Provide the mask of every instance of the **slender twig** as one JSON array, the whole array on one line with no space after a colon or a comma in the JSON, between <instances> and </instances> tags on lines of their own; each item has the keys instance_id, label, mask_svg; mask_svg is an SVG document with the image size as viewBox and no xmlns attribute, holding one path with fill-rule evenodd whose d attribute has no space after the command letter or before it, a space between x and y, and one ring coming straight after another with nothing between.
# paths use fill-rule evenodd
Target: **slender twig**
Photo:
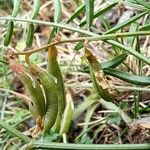
<instances>
[{"instance_id":1,"label":"slender twig","mask_svg":"<svg viewBox=\"0 0 150 150\"><path fill-rule=\"evenodd\" d=\"M105 40L114 38L115 37L119 37L117 38L122 37L136 36L145 35L150 35L150 31L141 31L137 32L131 32L131 33L129 32L119 33L104 35L102 35L94 37L84 37L72 39L63 40L55 42L42 46L42 47L27 51L23 52L17 52L14 54L19 55L26 55L30 56L32 54L36 52L38 52L51 46L60 44L64 43L68 43L77 42L84 41L86 38L89 42L90 41Z\"/></svg>"}]
</instances>

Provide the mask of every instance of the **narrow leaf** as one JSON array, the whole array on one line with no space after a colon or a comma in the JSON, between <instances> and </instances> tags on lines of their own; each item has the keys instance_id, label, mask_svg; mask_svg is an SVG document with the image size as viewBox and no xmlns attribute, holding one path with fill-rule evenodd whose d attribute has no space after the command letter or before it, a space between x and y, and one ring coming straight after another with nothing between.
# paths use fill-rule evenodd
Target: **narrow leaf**
<instances>
[{"instance_id":1,"label":"narrow leaf","mask_svg":"<svg viewBox=\"0 0 150 150\"><path fill-rule=\"evenodd\" d=\"M70 17L67 22L68 23L69 23L77 17L81 12L85 11L85 4L81 4Z\"/></svg>"},{"instance_id":2,"label":"narrow leaf","mask_svg":"<svg viewBox=\"0 0 150 150\"><path fill-rule=\"evenodd\" d=\"M75 50L78 51L82 48L83 48L83 42L79 42L75 47Z\"/></svg>"},{"instance_id":3,"label":"narrow leaf","mask_svg":"<svg viewBox=\"0 0 150 150\"><path fill-rule=\"evenodd\" d=\"M54 22L57 23L61 21L61 17L62 13L61 3L60 0L54 0Z\"/></svg>"},{"instance_id":4,"label":"narrow leaf","mask_svg":"<svg viewBox=\"0 0 150 150\"><path fill-rule=\"evenodd\" d=\"M33 11L31 15L32 17L30 18L35 19L36 18L39 12L40 6L40 0L34 0L34 6Z\"/></svg>"},{"instance_id":5,"label":"narrow leaf","mask_svg":"<svg viewBox=\"0 0 150 150\"><path fill-rule=\"evenodd\" d=\"M21 3L21 0L13 0L13 5L14 9L13 7L12 17L16 17L19 12Z\"/></svg>"},{"instance_id":6,"label":"narrow leaf","mask_svg":"<svg viewBox=\"0 0 150 150\"><path fill-rule=\"evenodd\" d=\"M73 119L74 120L78 117L91 105L93 105L93 104L98 102L99 100L99 96L93 92L93 94L91 94L91 95L87 97L87 99L77 106L78 107L74 110Z\"/></svg>"},{"instance_id":7,"label":"narrow leaf","mask_svg":"<svg viewBox=\"0 0 150 150\"><path fill-rule=\"evenodd\" d=\"M99 103L94 103L94 104L90 106L87 110L85 118L84 123L86 123L90 122L92 116L96 108L98 107ZM87 130L88 126L88 124L85 124L83 128L83 132L85 132Z\"/></svg>"},{"instance_id":8,"label":"narrow leaf","mask_svg":"<svg viewBox=\"0 0 150 150\"><path fill-rule=\"evenodd\" d=\"M102 9L97 11L97 12L94 13L93 19L94 19L101 16L111 9L112 8L118 4L119 3L114 2L116 3L113 3L107 6ZM85 20L81 22L80 25L81 26L85 25L86 24L86 20Z\"/></svg>"},{"instance_id":9,"label":"narrow leaf","mask_svg":"<svg viewBox=\"0 0 150 150\"><path fill-rule=\"evenodd\" d=\"M116 41L112 40L107 40L107 44L108 43L112 45L116 46L122 49L123 49L129 53L140 59L146 63L150 65L150 59L147 58L141 54L135 51L132 47L128 47Z\"/></svg>"},{"instance_id":10,"label":"narrow leaf","mask_svg":"<svg viewBox=\"0 0 150 150\"><path fill-rule=\"evenodd\" d=\"M137 3L143 6L148 9L150 9L150 2L144 2L144 0L143 1L139 0L136 0Z\"/></svg>"},{"instance_id":11,"label":"narrow leaf","mask_svg":"<svg viewBox=\"0 0 150 150\"><path fill-rule=\"evenodd\" d=\"M127 26L132 23L139 19L140 18L146 15L148 12L146 11L147 12L143 12L129 19L129 20L115 26L109 30L104 33L105 34L112 33L119 30L120 29L121 29L126 26Z\"/></svg>"},{"instance_id":12,"label":"narrow leaf","mask_svg":"<svg viewBox=\"0 0 150 150\"><path fill-rule=\"evenodd\" d=\"M146 31L150 29L150 24L148 24L141 26L139 29L139 31Z\"/></svg>"},{"instance_id":13,"label":"narrow leaf","mask_svg":"<svg viewBox=\"0 0 150 150\"><path fill-rule=\"evenodd\" d=\"M103 70L105 74L113 76L120 79L128 82L131 83L138 85L150 85L150 77L140 76L127 73L113 69L109 68Z\"/></svg>"},{"instance_id":14,"label":"narrow leaf","mask_svg":"<svg viewBox=\"0 0 150 150\"><path fill-rule=\"evenodd\" d=\"M87 26L88 30L90 30L92 23L93 19L94 7L94 0L86 0L85 2L86 14L86 18Z\"/></svg>"},{"instance_id":15,"label":"narrow leaf","mask_svg":"<svg viewBox=\"0 0 150 150\"><path fill-rule=\"evenodd\" d=\"M138 24L136 23L132 23L130 27L129 33L130 32L136 32L138 28ZM127 46L132 46L135 38L134 36L132 37L128 37L127 40Z\"/></svg>"},{"instance_id":16,"label":"narrow leaf","mask_svg":"<svg viewBox=\"0 0 150 150\"><path fill-rule=\"evenodd\" d=\"M59 23L61 21L62 11L61 4L60 0L55 0L53 1L54 5L54 21L55 23ZM53 27L51 32L49 36L48 43L50 43L53 38L57 35L58 31L58 27Z\"/></svg>"},{"instance_id":17,"label":"narrow leaf","mask_svg":"<svg viewBox=\"0 0 150 150\"><path fill-rule=\"evenodd\" d=\"M120 64L126 59L127 55L128 54L125 53L121 54L115 57L111 60L109 60L105 62L103 62L101 63L102 69L109 68L114 68L118 66Z\"/></svg>"}]
</instances>

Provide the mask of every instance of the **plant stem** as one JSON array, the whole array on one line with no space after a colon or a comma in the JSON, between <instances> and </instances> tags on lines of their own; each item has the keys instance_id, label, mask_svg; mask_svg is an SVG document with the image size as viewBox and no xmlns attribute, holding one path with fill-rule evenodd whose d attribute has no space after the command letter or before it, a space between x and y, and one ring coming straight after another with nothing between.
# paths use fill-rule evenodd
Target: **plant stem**
<instances>
[{"instance_id":1,"label":"plant stem","mask_svg":"<svg viewBox=\"0 0 150 150\"><path fill-rule=\"evenodd\" d=\"M28 56L32 54L33 53L38 52L42 50L51 46L52 46L64 43L69 43L76 42L85 41L86 38L89 42L90 41L105 40L114 38L115 37L119 37L117 38L122 37L136 36L145 35L150 35L150 31L141 31L137 32L133 32L129 33L131 32L117 33L113 34L101 35L94 37L84 37L72 39L63 40L55 42L42 46L42 47L31 50L24 52L18 52L14 54L19 55L28 55Z\"/></svg>"},{"instance_id":2,"label":"plant stem","mask_svg":"<svg viewBox=\"0 0 150 150\"><path fill-rule=\"evenodd\" d=\"M98 34L93 33L89 31L83 30L78 28L72 27L66 24L58 23L50 22L46 21L48 22L39 20L25 19L18 18L8 17L0 17L0 20L10 20L8 21L12 20L13 21L26 22L38 24L49 26L52 26L61 28L69 30L76 32L82 33L86 35L94 36Z\"/></svg>"},{"instance_id":3,"label":"plant stem","mask_svg":"<svg viewBox=\"0 0 150 150\"><path fill-rule=\"evenodd\" d=\"M93 40L94 40L98 39L96 40L103 39L114 38L114 36L117 37L135 36L145 35L149 35L150 33L150 31L143 31L128 33L130 32L125 33L121 33L113 34L102 35L102 37L99 35L89 31L81 29L74 27L68 26L70 25L60 23L48 22L39 20L25 19L18 18L8 17L0 17L0 20L7 20L11 21L10 20L14 21L27 22L38 24L49 26L52 26L61 28L69 30L76 32L77 32L90 36L95 36Z\"/></svg>"},{"instance_id":4,"label":"plant stem","mask_svg":"<svg viewBox=\"0 0 150 150\"><path fill-rule=\"evenodd\" d=\"M137 91L150 92L150 88L134 87L126 86L114 86L114 89L121 90L125 90L125 91L129 90L133 91Z\"/></svg>"},{"instance_id":5,"label":"plant stem","mask_svg":"<svg viewBox=\"0 0 150 150\"><path fill-rule=\"evenodd\" d=\"M133 94L135 94L134 103L135 107L134 105L135 112L134 113L134 117L137 118L139 117L139 104L141 97L141 93L142 95L141 91L138 91ZM138 65L137 69L137 73L138 75L142 75L142 61L139 59L137 59L137 65ZM140 53L141 52L140 49L140 42L138 36L136 39L136 51Z\"/></svg>"},{"instance_id":6,"label":"plant stem","mask_svg":"<svg viewBox=\"0 0 150 150\"><path fill-rule=\"evenodd\" d=\"M0 120L0 126L1 126L12 134L16 136L22 140L23 141L27 143L28 143L32 140L31 139L17 130L13 127L4 122L5 121Z\"/></svg>"},{"instance_id":7,"label":"plant stem","mask_svg":"<svg viewBox=\"0 0 150 150\"><path fill-rule=\"evenodd\" d=\"M67 141L67 137L65 133L64 132L62 136L63 138L63 143L69 143Z\"/></svg>"},{"instance_id":8,"label":"plant stem","mask_svg":"<svg viewBox=\"0 0 150 150\"><path fill-rule=\"evenodd\" d=\"M124 91L137 91L150 92L150 88L139 87L125 86L113 86L112 88L117 90ZM76 83L71 83L73 84L65 84L66 87L73 87L88 88L92 88L93 86L93 85L88 83L80 84L80 85Z\"/></svg>"},{"instance_id":9,"label":"plant stem","mask_svg":"<svg viewBox=\"0 0 150 150\"><path fill-rule=\"evenodd\" d=\"M64 150L62 149L68 150L66 149L82 150L128 150L126 149L131 150L135 150L150 149L150 144L70 144L66 143L68 144L62 143L53 143L43 142L40 146L39 148L45 149L44 148L48 149L49 148L56 149L60 149ZM34 142L32 146L34 148L36 148L37 144L38 146L39 144L38 142Z\"/></svg>"}]
</instances>

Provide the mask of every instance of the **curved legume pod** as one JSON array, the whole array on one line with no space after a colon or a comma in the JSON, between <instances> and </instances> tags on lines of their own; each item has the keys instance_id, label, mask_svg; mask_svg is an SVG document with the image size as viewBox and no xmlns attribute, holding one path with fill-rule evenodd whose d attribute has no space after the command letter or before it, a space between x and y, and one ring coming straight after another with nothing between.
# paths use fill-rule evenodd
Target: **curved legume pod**
<instances>
[{"instance_id":1,"label":"curved legume pod","mask_svg":"<svg viewBox=\"0 0 150 150\"><path fill-rule=\"evenodd\" d=\"M4 45L7 46L9 45L12 37L14 25L14 23L15 22L12 21L8 22L7 28L7 32L4 39Z\"/></svg>"},{"instance_id":2,"label":"curved legume pod","mask_svg":"<svg viewBox=\"0 0 150 150\"><path fill-rule=\"evenodd\" d=\"M48 133L55 123L57 115L58 109L58 95L57 88L56 84L52 75L48 74L48 72L44 69L34 64L30 64L29 66L31 73L39 79L42 85L45 92L46 100L46 112L45 116L44 123L43 133L46 134Z\"/></svg>"},{"instance_id":3,"label":"curved legume pod","mask_svg":"<svg viewBox=\"0 0 150 150\"><path fill-rule=\"evenodd\" d=\"M48 52L48 56L47 60L48 64L47 65L48 73L55 77L57 79L58 93L59 94L58 101L59 107L61 114L63 113L65 108L66 102L65 90L64 83L62 77L61 71L57 60L57 50L55 46L51 46L50 48L49 46Z\"/></svg>"},{"instance_id":4,"label":"curved legume pod","mask_svg":"<svg viewBox=\"0 0 150 150\"><path fill-rule=\"evenodd\" d=\"M85 52L85 56L88 61L89 66L90 68L90 72L93 84L95 89L99 95L101 97L105 100L107 101L111 101L113 100L111 94L110 96L109 90L110 86L108 82L105 78L104 74L103 73L102 67L100 65L97 60L90 51L90 49L89 51L86 44L88 43L85 43L84 48Z\"/></svg>"},{"instance_id":5,"label":"curved legume pod","mask_svg":"<svg viewBox=\"0 0 150 150\"><path fill-rule=\"evenodd\" d=\"M43 117L45 114L45 101L44 94L41 87L40 88L40 84L35 80L33 78L32 80L30 76L25 73L24 73L20 75L20 78L24 85L27 92L30 96L32 100L33 104L33 106L41 117Z\"/></svg>"},{"instance_id":6,"label":"curved legume pod","mask_svg":"<svg viewBox=\"0 0 150 150\"><path fill-rule=\"evenodd\" d=\"M34 32L34 27L33 23L31 23L28 25L27 32L27 36L26 45L27 47L31 47L31 46L33 42Z\"/></svg>"},{"instance_id":7,"label":"curved legume pod","mask_svg":"<svg viewBox=\"0 0 150 150\"><path fill-rule=\"evenodd\" d=\"M27 47L31 47L32 43L33 43L34 31L34 24L33 23L29 23L28 28L27 26L27 30L26 45ZM39 12L40 6L40 0L34 0L34 6L33 11L31 15L31 19L35 19L37 16Z\"/></svg>"},{"instance_id":8,"label":"curved legume pod","mask_svg":"<svg viewBox=\"0 0 150 150\"><path fill-rule=\"evenodd\" d=\"M35 108L36 107L34 107L32 102L29 102L29 110L32 114L35 119L38 118L38 114L39 115Z\"/></svg>"},{"instance_id":9,"label":"curved legume pod","mask_svg":"<svg viewBox=\"0 0 150 150\"><path fill-rule=\"evenodd\" d=\"M57 50L55 46L52 46L48 48L48 54L47 63L48 63L47 65L48 73L54 76L57 80L58 96L59 94L58 101L58 114L55 125L54 124L54 128L55 132L59 132L61 120L62 115L64 111L66 103L65 90L64 83L62 77L61 71L57 60Z\"/></svg>"},{"instance_id":10,"label":"curved legume pod","mask_svg":"<svg viewBox=\"0 0 150 150\"><path fill-rule=\"evenodd\" d=\"M33 106L36 111L36 115L40 116L42 119L45 114L45 100L43 91L39 83L29 75L25 69L22 65L15 62L11 62L10 65L11 69L19 75L20 79L24 85L27 92L31 98L33 105ZM33 115L35 116L34 113Z\"/></svg>"}]
</instances>

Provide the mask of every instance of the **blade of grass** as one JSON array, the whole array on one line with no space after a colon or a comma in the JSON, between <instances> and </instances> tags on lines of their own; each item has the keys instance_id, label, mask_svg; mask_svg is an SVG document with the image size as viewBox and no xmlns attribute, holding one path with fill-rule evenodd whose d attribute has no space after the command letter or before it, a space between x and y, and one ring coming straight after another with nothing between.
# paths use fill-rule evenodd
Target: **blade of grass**
<instances>
[{"instance_id":1,"label":"blade of grass","mask_svg":"<svg viewBox=\"0 0 150 150\"><path fill-rule=\"evenodd\" d=\"M54 5L54 23L59 23L61 21L62 11L61 4L60 0L55 0L53 1ZM58 27L53 27L53 28L50 34L48 39L48 43L50 43L53 38L57 35L58 31Z\"/></svg>"},{"instance_id":2,"label":"blade of grass","mask_svg":"<svg viewBox=\"0 0 150 150\"><path fill-rule=\"evenodd\" d=\"M6 106L7 101L9 93L7 92L9 91L5 91L4 102L3 100L1 111L1 119L5 118L4 117Z\"/></svg>"},{"instance_id":3,"label":"blade of grass","mask_svg":"<svg viewBox=\"0 0 150 150\"><path fill-rule=\"evenodd\" d=\"M93 19L94 7L94 0L87 0L85 1L86 15L87 28L90 32L90 30L92 23Z\"/></svg>"},{"instance_id":4,"label":"blade of grass","mask_svg":"<svg viewBox=\"0 0 150 150\"><path fill-rule=\"evenodd\" d=\"M77 17L81 12L85 11L85 4L81 4L70 17L67 21L67 23L69 23Z\"/></svg>"},{"instance_id":5,"label":"blade of grass","mask_svg":"<svg viewBox=\"0 0 150 150\"><path fill-rule=\"evenodd\" d=\"M98 11L94 13L93 18L94 19L101 16L112 8L118 4L118 3L115 2L105 7L100 10L98 10ZM82 21L79 25L80 26L82 26L86 24L86 20Z\"/></svg>"},{"instance_id":6,"label":"blade of grass","mask_svg":"<svg viewBox=\"0 0 150 150\"><path fill-rule=\"evenodd\" d=\"M150 9L150 2L145 2L140 0L136 0L137 3L143 6L148 9Z\"/></svg>"},{"instance_id":7,"label":"blade of grass","mask_svg":"<svg viewBox=\"0 0 150 150\"><path fill-rule=\"evenodd\" d=\"M140 91L136 91L138 92L134 92L135 97L134 100L134 112L135 118L138 118L139 116L139 105L141 98L141 96L142 92ZM137 66L137 71L136 71L138 75L140 75L141 77L142 73L142 63L140 59L138 59L137 62L138 68ZM140 53L141 52L140 47L140 42L138 37L136 37L136 51Z\"/></svg>"},{"instance_id":8,"label":"blade of grass","mask_svg":"<svg viewBox=\"0 0 150 150\"><path fill-rule=\"evenodd\" d=\"M56 0L52 1L54 2L54 22L57 23L61 21L62 11L61 4L60 0Z\"/></svg>"},{"instance_id":9,"label":"blade of grass","mask_svg":"<svg viewBox=\"0 0 150 150\"><path fill-rule=\"evenodd\" d=\"M127 21L126 21L115 26L109 30L104 33L105 34L109 34L107 33L111 34L110 33L118 31L118 30L123 28L123 27L127 26L132 23L135 22L135 21L149 13L148 11L144 12L143 12L132 17Z\"/></svg>"},{"instance_id":10,"label":"blade of grass","mask_svg":"<svg viewBox=\"0 0 150 150\"><path fill-rule=\"evenodd\" d=\"M136 32L138 28L138 24L136 23L132 23L130 27L129 32ZM128 37L127 40L127 46L131 46L132 48L135 37L134 36L132 37Z\"/></svg>"},{"instance_id":11,"label":"blade of grass","mask_svg":"<svg viewBox=\"0 0 150 150\"><path fill-rule=\"evenodd\" d=\"M138 3L133 3L129 1L123 1L121 2L125 5L127 5L136 9L144 11L145 11L149 10L141 5L136 4Z\"/></svg>"},{"instance_id":12,"label":"blade of grass","mask_svg":"<svg viewBox=\"0 0 150 150\"><path fill-rule=\"evenodd\" d=\"M104 68L104 73L108 75L111 75L112 76L128 82L131 83L138 85L150 85L150 77L140 76L127 73L113 69L109 68L105 69Z\"/></svg>"},{"instance_id":13,"label":"blade of grass","mask_svg":"<svg viewBox=\"0 0 150 150\"><path fill-rule=\"evenodd\" d=\"M111 40L107 40L107 44L108 42L109 44L117 46L121 48L122 49L123 49L134 56L138 58L147 64L150 65L150 59L149 59L145 57L141 54L135 51L132 47L128 47L118 42Z\"/></svg>"},{"instance_id":14,"label":"blade of grass","mask_svg":"<svg viewBox=\"0 0 150 150\"><path fill-rule=\"evenodd\" d=\"M145 31L150 29L150 24L148 24L141 26L139 29L139 31Z\"/></svg>"},{"instance_id":15,"label":"blade of grass","mask_svg":"<svg viewBox=\"0 0 150 150\"><path fill-rule=\"evenodd\" d=\"M73 119L74 121L80 114L81 116L81 112L82 114L90 105L94 105L93 104L98 102L99 101L99 97L95 94L91 94L88 98L87 96L87 99L77 106L78 107L74 110Z\"/></svg>"},{"instance_id":16,"label":"blade of grass","mask_svg":"<svg viewBox=\"0 0 150 150\"><path fill-rule=\"evenodd\" d=\"M125 53L121 54L115 57L111 60L109 60L105 62L103 62L101 63L102 69L109 68L114 68L118 66L120 64L126 59L127 55L128 54Z\"/></svg>"},{"instance_id":17,"label":"blade of grass","mask_svg":"<svg viewBox=\"0 0 150 150\"><path fill-rule=\"evenodd\" d=\"M94 103L94 104L90 106L87 110L84 123L86 123L90 122L92 116L96 108L98 107L99 103ZM88 126L88 124L85 124L83 128L83 131L81 132L85 132L87 130Z\"/></svg>"},{"instance_id":18,"label":"blade of grass","mask_svg":"<svg viewBox=\"0 0 150 150\"><path fill-rule=\"evenodd\" d=\"M16 136L22 140L23 141L27 143L28 143L32 140L31 139L17 130L13 127L4 122L5 121L0 120L0 126L1 126L12 134Z\"/></svg>"},{"instance_id":19,"label":"blade of grass","mask_svg":"<svg viewBox=\"0 0 150 150\"><path fill-rule=\"evenodd\" d=\"M13 2L14 8L12 14L13 17L16 17L20 9L21 1L22 0L14 0Z\"/></svg>"},{"instance_id":20,"label":"blade of grass","mask_svg":"<svg viewBox=\"0 0 150 150\"><path fill-rule=\"evenodd\" d=\"M31 18L34 19L36 18L39 12L40 7L41 5L40 0L34 0L34 6L32 14L31 13Z\"/></svg>"}]
</instances>

